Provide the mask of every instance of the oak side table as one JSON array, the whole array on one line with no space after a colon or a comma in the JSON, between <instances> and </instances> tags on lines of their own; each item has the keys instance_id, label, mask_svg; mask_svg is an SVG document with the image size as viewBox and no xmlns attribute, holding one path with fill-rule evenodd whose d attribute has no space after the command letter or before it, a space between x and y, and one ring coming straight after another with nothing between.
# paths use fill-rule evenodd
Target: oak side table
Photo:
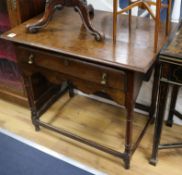
<instances>
[{"instance_id":1,"label":"oak side table","mask_svg":"<svg viewBox=\"0 0 182 175\"><path fill-rule=\"evenodd\" d=\"M75 15L75 12L70 8L65 8L60 12L55 12L54 16L47 27L35 34L27 33L25 28L27 24L31 24L40 19L40 16L32 19L3 34L2 38L13 42L16 48L19 67L24 78L25 85L32 115L32 121L37 131L41 126L57 132L65 136L73 139L115 156L124 160L125 166L128 169L130 165L131 158L142 139L153 117L146 118L146 122L141 132L135 142L133 140L133 124L134 120L133 111L135 102L141 86L142 81L151 69L155 65L157 53L153 51L153 29L154 21L149 19L133 18L133 25L141 26L129 31L126 23L128 17L122 16L123 25L121 35L118 35L118 41L113 46L112 37L112 13L106 12L95 11L95 17L93 21L98 30L105 32L106 39L101 42L95 41L89 33L82 26L79 15ZM123 152L118 151L90 140L61 129L61 122L59 128L56 127L42 121L41 116L45 111L49 109L50 105L58 99L65 91L69 91L71 99L74 94L73 89L78 89L88 94L107 94L105 97L109 98L121 105L125 106L126 110L126 124L124 146ZM165 41L163 36L165 33L163 29L159 34L159 46L161 48ZM151 103L154 105L155 101Z\"/></svg>"}]
</instances>

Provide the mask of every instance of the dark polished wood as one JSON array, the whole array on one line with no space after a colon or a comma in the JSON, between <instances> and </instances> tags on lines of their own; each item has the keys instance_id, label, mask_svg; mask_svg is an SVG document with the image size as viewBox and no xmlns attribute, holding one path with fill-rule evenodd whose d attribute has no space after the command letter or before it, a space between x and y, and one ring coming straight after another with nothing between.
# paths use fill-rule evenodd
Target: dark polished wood
<instances>
[{"instance_id":1,"label":"dark polished wood","mask_svg":"<svg viewBox=\"0 0 182 175\"><path fill-rule=\"evenodd\" d=\"M92 34L95 38L95 39L99 41L103 39L103 38L102 34L95 29L94 28L92 25L91 21L91 17L92 19L94 15L94 10L92 6L93 5L87 5L87 1L85 0L48 0L46 1L45 12L42 18L37 22L33 24L28 24L26 27L29 32L34 33L38 32L38 30L39 30L46 26L51 18L52 18L53 14L54 13L56 9L58 9L62 10L65 6L68 7L72 7L74 8L76 12L78 12L83 22L83 24L90 34Z\"/></svg>"},{"instance_id":2,"label":"dark polished wood","mask_svg":"<svg viewBox=\"0 0 182 175\"><path fill-rule=\"evenodd\" d=\"M178 30L172 34L167 43L161 51L159 55L159 68L160 66L159 73L159 88L158 99L157 110L155 126L155 130L153 142L153 148L151 157L150 162L153 166L157 164L158 151L161 149L178 148L182 148L182 143L177 143L161 144L160 141L161 136L164 117L165 106L166 104L169 85L173 85L173 90L172 92L170 109L168 121L167 120L168 125L172 126L173 120L173 115L177 113L177 116L181 114L175 110L175 106L178 92L180 86L181 88L182 84L182 48L182 22L178 25Z\"/></svg>"},{"instance_id":3,"label":"dark polished wood","mask_svg":"<svg viewBox=\"0 0 182 175\"><path fill-rule=\"evenodd\" d=\"M17 6L21 19L21 23L33 17L34 17L39 14L43 12L44 10L46 1L44 0L30 0L25 2L25 0L18 0L18 6Z\"/></svg>"},{"instance_id":4,"label":"dark polished wood","mask_svg":"<svg viewBox=\"0 0 182 175\"><path fill-rule=\"evenodd\" d=\"M171 100L169 113L168 118L166 122L166 125L172 127L173 123L173 118L175 114L176 116L175 109L176 103L179 90L179 86L175 85L172 87L172 89Z\"/></svg>"},{"instance_id":5,"label":"dark polished wood","mask_svg":"<svg viewBox=\"0 0 182 175\"><path fill-rule=\"evenodd\" d=\"M10 0L6 2L7 4L8 11L11 27L15 27L16 25L20 24L25 21L43 12L45 4L45 0L31 0L27 1L21 0L14 0L12 1Z\"/></svg>"},{"instance_id":6,"label":"dark polished wood","mask_svg":"<svg viewBox=\"0 0 182 175\"><path fill-rule=\"evenodd\" d=\"M126 23L127 19L125 16L122 16L123 20L124 32L118 39L117 43L113 45L111 32L112 30L112 13L95 11L96 18L93 19L99 30L103 31L107 37L104 41L100 42L95 41L81 26L80 16L73 16L76 13L69 8L65 8L61 13L55 11L54 20L51 20L48 26L36 34L27 33L25 27L27 24L34 23L39 17L30 20L4 34L2 38L12 41L15 45L18 58L18 63L25 81L32 117L32 121L36 129L39 130L41 126L45 127L81 142L87 144L105 152L112 154L123 159L125 164L125 168L129 169L132 156L142 139L149 124L152 118L148 118L144 127L135 142L133 140L133 108L142 82L151 70L151 67L155 65L157 53L153 53L153 48L150 41L153 29L149 26L153 25L153 21L134 18L132 21L140 27L132 31L128 32ZM72 89L78 89L88 94L94 94L103 96L112 100L126 107L126 122L125 149L121 152L109 148L56 127L41 121L41 115L49 108L52 103L66 91L70 92L70 99L74 94ZM165 35L161 30L160 37L160 46L161 48L165 41L163 37ZM143 37L143 31L148 36ZM15 36L11 37L12 33ZM141 26L144 28L141 30Z\"/></svg>"},{"instance_id":7,"label":"dark polished wood","mask_svg":"<svg viewBox=\"0 0 182 175\"><path fill-rule=\"evenodd\" d=\"M149 113L150 118L153 118L152 123L155 121L155 115L157 103L157 99L159 86L159 81L160 69L160 65L158 61L155 66L154 75L154 80L152 90L152 95L150 108Z\"/></svg>"}]
</instances>

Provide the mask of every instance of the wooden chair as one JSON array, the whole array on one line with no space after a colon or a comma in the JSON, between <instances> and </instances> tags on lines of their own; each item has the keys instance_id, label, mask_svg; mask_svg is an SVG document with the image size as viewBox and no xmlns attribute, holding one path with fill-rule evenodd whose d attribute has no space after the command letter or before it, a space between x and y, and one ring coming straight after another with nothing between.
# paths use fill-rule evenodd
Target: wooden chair
<instances>
[{"instance_id":1,"label":"wooden chair","mask_svg":"<svg viewBox=\"0 0 182 175\"><path fill-rule=\"evenodd\" d=\"M131 25L131 9L135 8L133 7L138 7L142 9L146 9L154 20L155 21L155 25L154 42L154 49L155 53L157 51L158 41L158 36L160 24L160 16L161 8L165 8L167 9L166 26L166 35L168 35L170 28L170 16L171 6L172 0L168 0L168 3L166 4L164 4L160 1L162 0L156 0L156 2L154 2L151 0L129 0L129 5L123 9L119 11L117 10L118 8L118 0L113 0L113 42L116 43L117 24L117 17L118 15L123 13L129 11L129 25ZM156 13L155 15L151 8L151 5L155 5L156 7Z\"/></svg>"}]
</instances>

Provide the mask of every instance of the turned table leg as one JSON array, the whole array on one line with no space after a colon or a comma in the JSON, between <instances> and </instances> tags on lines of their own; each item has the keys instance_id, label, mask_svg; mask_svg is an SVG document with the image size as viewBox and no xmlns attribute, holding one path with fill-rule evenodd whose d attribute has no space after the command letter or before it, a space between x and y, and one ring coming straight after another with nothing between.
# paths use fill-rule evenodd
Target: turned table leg
<instances>
[{"instance_id":1,"label":"turned table leg","mask_svg":"<svg viewBox=\"0 0 182 175\"><path fill-rule=\"evenodd\" d=\"M127 111L126 127L125 146L125 158L124 160L125 164L125 168L128 169L130 168L130 163L132 152L132 137L133 133L132 135L133 129L133 109L134 105L130 104L130 106L128 106Z\"/></svg>"},{"instance_id":2,"label":"turned table leg","mask_svg":"<svg viewBox=\"0 0 182 175\"><path fill-rule=\"evenodd\" d=\"M158 90L159 84L160 67L160 66L158 62L157 63L155 67L154 76L154 81L152 89L152 98L150 108L149 117L152 118L152 124L155 120L155 116L154 116L156 111L157 101Z\"/></svg>"},{"instance_id":3,"label":"turned table leg","mask_svg":"<svg viewBox=\"0 0 182 175\"><path fill-rule=\"evenodd\" d=\"M177 97L179 90L179 86L175 85L173 87L171 98L170 109L167 121L166 120L166 125L172 127L173 123L173 117L175 109L177 98Z\"/></svg>"},{"instance_id":4,"label":"turned table leg","mask_svg":"<svg viewBox=\"0 0 182 175\"><path fill-rule=\"evenodd\" d=\"M56 8L62 9L65 6L69 7L73 7L80 15L83 22L83 24L89 33L94 36L97 41L99 41L103 39L103 35L99 32L92 26L91 19L94 15L94 10L92 6L91 5L87 5L87 1L83 0L47 0L46 2L45 11L43 16L40 20L33 24L28 24L26 27L28 32L32 33L36 33L37 32L41 29L45 27L49 22Z\"/></svg>"},{"instance_id":5,"label":"turned table leg","mask_svg":"<svg viewBox=\"0 0 182 175\"><path fill-rule=\"evenodd\" d=\"M40 129L39 124L37 122L38 116L39 118L37 111L34 101L34 97L33 93L34 94L32 85L33 83L32 84L32 80L31 76L24 76L24 82L27 93L27 95L31 111L31 120L34 126L36 131L39 131Z\"/></svg>"},{"instance_id":6,"label":"turned table leg","mask_svg":"<svg viewBox=\"0 0 182 175\"><path fill-rule=\"evenodd\" d=\"M164 117L165 106L167 98L168 90L169 89L168 84L164 82L160 82L159 89L159 94L158 101L157 112L155 124L155 128L153 142L153 148L151 157L150 162L150 164L155 165L156 165L157 161L158 152L159 148L160 141L162 129Z\"/></svg>"},{"instance_id":7,"label":"turned table leg","mask_svg":"<svg viewBox=\"0 0 182 175\"><path fill-rule=\"evenodd\" d=\"M124 160L125 164L125 168L128 169L130 168L130 162L132 154L132 146L133 128L133 118L134 100L134 72L128 72L127 92L126 95L126 105L125 103L127 113L126 120L126 125L125 142L125 150L124 152L125 156Z\"/></svg>"}]
</instances>

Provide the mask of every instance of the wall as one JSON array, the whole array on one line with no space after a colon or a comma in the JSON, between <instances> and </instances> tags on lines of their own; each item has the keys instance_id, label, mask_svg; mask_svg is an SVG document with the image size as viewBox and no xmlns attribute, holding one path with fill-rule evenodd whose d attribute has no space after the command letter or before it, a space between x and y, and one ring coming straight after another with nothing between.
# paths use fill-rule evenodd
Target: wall
<instances>
[{"instance_id":1,"label":"wall","mask_svg":"<svg viewBox=\"0 0 182 175\"><path fill-rule=\"evenodd\" d=\"M152 79L148 82L144 82L140 91L139 95L137 99L137 102L147 105L150 105L151 97L152 85L153 81L153 77L150 78ZM91 3L94 7L96 9L108 11L111 11L112 13L112 8L113 0L88 0L88 3ZM181 18L182 16L182 5L181 0L174 0L173 2L172 19L173 22L178 22L181 14ZM178 96L178 98L176 108L178 111L182 113L182 87ZM170 93L167 104L167 107L165 115L167 118L168 113L170 98ZM175 117L175 123L181 124L182 126L182 121ZM137 15L138 13L138 8L135 8L132 13L133 15ZM146 14L148 13L144 12L139 15L143 16L148 15ZM121 3L123 2L125 1L121 1ZM121 5L122 7L122 4Z\"/></svg>"}]
</instances>

